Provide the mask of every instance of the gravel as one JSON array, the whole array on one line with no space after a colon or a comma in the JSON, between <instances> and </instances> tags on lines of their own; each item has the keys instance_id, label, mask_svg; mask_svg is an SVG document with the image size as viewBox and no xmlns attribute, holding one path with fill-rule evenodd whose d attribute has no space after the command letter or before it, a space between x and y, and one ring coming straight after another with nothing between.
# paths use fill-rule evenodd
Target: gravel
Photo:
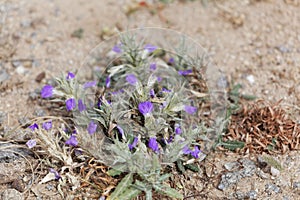
<instances>
[{"instance_id":1,"label":"gravel","mask_svg":"<svg viewBox=\"0 0 300 200\"><path fill-rule=\"evenodd\" d=\"M270 196L274 191L276 194L279 193L281 190L280 189L277 185L269 183L268 182L265 186L265 190Z\"/></svg>"},{"instance_id":2,"label":"gravel","mask_svg":"<svg viewBox=\"0 0 300 200\"><path fill-rule=\"evenodd\" d=\"M250 177L254 175L256 171L256 166L254 162L252 160L248 159L240 159L239 162L231 162L224 164L224 167L227 169L234 169L237 171L232 172L228 172L222 175L221 180L218 186L219 191L220 190L224 190L231 186L231 185L235 184L241 179L246 177ZM239 170L236 169L238 169L241 164L241 169Z\"/></svg>"}]
</instances>

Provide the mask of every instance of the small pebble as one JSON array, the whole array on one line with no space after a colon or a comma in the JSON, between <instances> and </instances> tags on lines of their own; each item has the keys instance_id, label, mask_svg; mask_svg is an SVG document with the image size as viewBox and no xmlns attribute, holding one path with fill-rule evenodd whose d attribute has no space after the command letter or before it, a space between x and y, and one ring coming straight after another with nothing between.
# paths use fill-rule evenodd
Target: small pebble
<instances>
[{"instance_id":1,"label":"small pebble","mask_svg":"<svg viewBox=\"0 0 300 200\"><path fill-rule=\"evenodd\" d=\"M6 70L0 70L0 83L1 83L9 79L10 77L8 73L7 74Z\"/></svg>"},{"instance_id":2,"label":"small pebble","mask_svg":"<svg viewBox=\"0 0 300 200\"><path fill-rule=\"evenodd\" d=\"M227 88L229 85L229 83L226 77L227 76L222 76L218 79L217 86L220 88Z\"/></svg>"},{"instance_id":3,"label":"small pebble","mask_svg":"<svg viewBox=\"0 0 300 200\"><path fill-rule=\"evenodd\" d=\"M12 64L12 66L16 68L22 65L23 64L19 61L13 61Z\"/></svg>"},{"instance_id":4,"label":"small pebble","mask_svg":"<svg viewBox=\"0 0 300 200\"><path fill-rule=\"evenodd\" d=\"M254 76L253 75L249 75L246 77L247 81L251 84L254 84L255 82Z\"/></svg>"},{"instance_id":5,"label":"small pebble","mask_svg":"<svg viewBox=\"0 0 300 200\"><path fill-rule=\"evenodd\" d=\"M254 190L252 190L248 192L246 196L250 199L257 199L257 192Z\"/></svg>"},{"instance_id":6,"label":"small pebble","mask_svg":"<svg viewBox=\"0 0 300 200\"><path fill-rule=\"evenodd\" d=\"M241 200L245 199L245 194L242 192L238 191L235 193L235 197L239 200Z\"/></svg>"},{"instance_id":7,"label":"small pebble","mask_svg":"<svg viewBox=\"0 0 300 200\"><path fill-rule=\"evenodd\" d=\"M293 184L293 188L296 189L300 188L300 182L294 182Z\"/></svg>"},{"instance_id":8,"label":"small pebble","mask_svg":"<svg viewBox=\"0 0 300 200\"><path fill-rule=\"evenodd\" d=\"M275 177L278 177L280 175L280 171L274 167L272 165L271 167L271 175Z\"/></svg>"},{"instance_id":9,"label":"small pebble","mask_svg":"<svg viewBox=\"0 0 300 200\"><path fill-rule=\"evenodd\" d=\"M289 53L291 50L285 46L281 45L277 46L276 45L276 49L280 51L282 53Z\"/></svg>"},{"instance_id":10,"label":"small pebble","mask_svg":"<svg viewBox=\"0 0 300 200\"><path fill-rule=\"evenodd\" d=\"M20 66L16 68L16 72L20 75L24 75L26 71L25 67L21 65Z\"/></svg>"},{"instance_id":11,"label":"small pebble","mask_svg":"<svg viewBox=\"0 0 300 200\"><path fill-rule=\"evenodd\" d=\"M229 171L233 171L238 169L240 166L240 164L239 163L235 161L236 162L229 162L225 164L224 165L225 169Z\"/></svg>"},{"instance_id":12,"label":"small pebble","mask_svg":"<svg viewBox=\"0 0 300 200\"><path fill-rule=\"evenodd\" d=\"M34 113L37 117L41 117L46 115L46 112L42 109L36 109L34 112Z\"/></svg>"},{"instance_id":13,"label":"small pebble","mask_svg":"<svg viewBox=\"0 0 300 200\"><path fill-rule=\"evenodd\" d=\"M265 191L269 194L273 193L271 192L279 193L280 191L280 189L277 185L273 184L269 184L269 183L265 185Z\"/></svg>"}]
</instances>

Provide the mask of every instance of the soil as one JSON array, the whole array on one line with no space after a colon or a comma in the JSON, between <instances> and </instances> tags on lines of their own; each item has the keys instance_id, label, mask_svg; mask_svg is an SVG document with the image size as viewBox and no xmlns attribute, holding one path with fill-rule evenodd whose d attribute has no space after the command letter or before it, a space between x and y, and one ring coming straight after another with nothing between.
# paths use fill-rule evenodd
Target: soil
<instances>
[{"instance_id":1,"label":"soil","mask_svg":"<svg viewBox=\"0 0 300 200\"><path fill-rule=\"evenodd\" d=\"M243 94L253 94L259 98L272 102L283 101L279 104L285 108L290 115L295 121L299 121L300 81L300 0L236 0L221 1L199 0L191 1L187 0L175 1L169 4L155 3L148 2L147 6L137 6L136 2L132 0L125 1L73 0L1 0L0 6L0 141L23 141L28 139L24 131L11 131L16 127L23 125L31 118L49 114L42 101L37 97L39 91L42 86L63 73L77 69L83 63L84 59L95 46L117 32L139 27L154 27L169 28L186 34L191 37L206 49L212 57L214 62L228 78L228 82L241 83ZM185 195L191 197L187 199L300 199L300 179L299 175L300 159L298 152L294 151L283 154L268 155L279 162L283 169L275 173L265 172L264 176L259 173L260 169L257 159L260 155L254 154L242 154L227 152L211 152L201 166L202 172L197 175L186 175L185 179L187 187ZM31 178L29 163L35 163L34 159L21 157L11 158L11 154L6 156L8 160L0 162L0 190L3 199L8 190L12 188L28 199L38 199L32 190L36 190L38 181L33 182L33 189L27 190L23 183ZM249 176L243 177L223 190L218 187L223 177L231 171L223 167L227 163L247 159L254 161L257 171ZM61 199L57 191L55 182L51 182L41 189L39 199ZM92 199L83 193L80 198ZM24 144L16 142L19 149ZM18 195L14 195L14 199L18 199ZM0 151L0 158L4 153ZM252 190L254 196L249 195Z\"/></svg>"}]
</instances>

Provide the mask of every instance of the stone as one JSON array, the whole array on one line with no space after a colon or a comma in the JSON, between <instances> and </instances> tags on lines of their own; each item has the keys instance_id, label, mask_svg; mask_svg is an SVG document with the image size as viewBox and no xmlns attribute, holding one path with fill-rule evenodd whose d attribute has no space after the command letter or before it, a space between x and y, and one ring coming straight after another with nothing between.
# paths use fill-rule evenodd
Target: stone
<instances>
[{"instance_id":1,"label":"stone","mask_svg":"<svg viewBox=\"0 0 300 200\"><path fill-rule=\"evenodd\" d=\"M268 194L272 194L272 192L279 193L280 191L280 189L277 185L268 183L265 185L265 190Z\"/></svg>"},{"instance_id":2,"label":"stone","mask_svg":"<svg viewBox=\"0 0 300 200\"><path fill-rule=\"evenodd\" d=\"M9 79L10 77L8 73L7 74L6 70L2 69L4 70L0 70L0 83L1 83Z\"/></svg>"},{"instance_id":3,"label":"stone","mask_svg":"<svg viewBox=\"0 0 300 200\"><path fill-rule=\"evenodd\" d=\"M252 190L247 193L247 197L250 199L257 199L257 192L254 190Z\"/></svg>"},{"instance_id":4,"label":"stone","mask_svg":"<svg viewBox=\"0 0 300 200\"><path fill-rule=\"evenodd\" d=\"M296 189L300 188L300 182L293 182L293 188Z\"/></svg>"},{"instance_id":5,"label":"stone","mask_svg":"<svg viewBox=\"0 0 300 200\"><path fill-rule=\"evenodd\" d=\"M16 72L20 75L24 75L26 72L26 70L24 66L22 65L21 65L16 68Z\"/></svg>"},{"instance_id":6,"label":"stone","mask_svg":"<svg viewBox=\"0 0 300 200\"><path fill-rule=\"evenodd\" d=\"M274 167L272 165L270 171L272 176L277 177L280 175L280 171Z\"/></svg>"},{"instance_id":7,"label":"stone","mask_svg":"<svg viewBox=\"0 0 300 200\"><path fill-rule=\"evenodd\" d=\"M240 164L239 163L235 161L236 162L229 162L224 164L224 168L229 171L233 171L238 169L240 166Z\"/></svg>"},{"instance_id":8,"label":"stone","mask_svg":"<svg viewBox=\"0 0 300 200\"><path fill-rule=\"evenodd\" d=\"M248 75L246 78L247 80L251 85L255 83L255 79L253 75Z\"/></svg>"},{"instance_id":9,"label":"stone","mask_svg":"<svg viewBox=\"0 0 300 200\"><path fill-rule=\"evenodd\" d=\"M23 200L24 198L22 194L23 193L21 193L14 189L9 189L5 190L3 193L2 191L1 199L4 200Z\"/></svg>"}]
</instances>

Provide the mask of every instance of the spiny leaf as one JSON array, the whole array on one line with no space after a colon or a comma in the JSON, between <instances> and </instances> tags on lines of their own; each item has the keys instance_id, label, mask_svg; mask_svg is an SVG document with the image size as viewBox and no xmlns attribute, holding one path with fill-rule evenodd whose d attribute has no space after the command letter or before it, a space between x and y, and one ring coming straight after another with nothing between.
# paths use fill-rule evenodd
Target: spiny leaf
<instances>
[{"instance_id":1,"label":"spiny leaf","mask_svg":"<svg viewBox=\"0 0 300 200\"><path fill-rule=\"evenodd\" d=\"M133 181L133 177L132 173L130 173L126 175L117 186L112 194L111 193L110 199L113 200L123 199L125 198L120 198L120 195L123 193L129 188Z\"/></svg>"}]
</instances>

